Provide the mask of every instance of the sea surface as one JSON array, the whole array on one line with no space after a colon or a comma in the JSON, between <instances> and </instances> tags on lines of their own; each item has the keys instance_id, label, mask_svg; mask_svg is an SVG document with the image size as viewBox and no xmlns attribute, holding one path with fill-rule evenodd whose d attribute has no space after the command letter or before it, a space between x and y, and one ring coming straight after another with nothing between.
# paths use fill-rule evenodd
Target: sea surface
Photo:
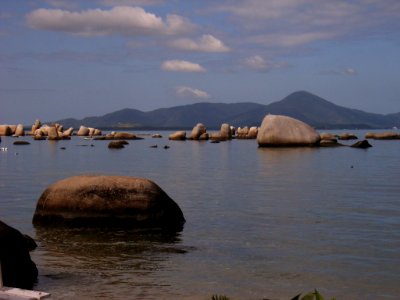
<instances>
[{"instance_id":1,"label":"sea surface","mask_svg":"<svg viewBox=\"0 0 400 300\"><path fill-rule=\"evenodd\" d=\"M340 148L290 148L276 149L258 148L256 140L234 140L217 144L193 141L167 141L168 132L159 132L165 137L155 140L148 135L142 140L132 141L122 150L111 150L107 148L108 141L95 141L74 137L68 141L33 141L31 137L18 138L32 142L26 146L14 146L12 137L2 137L1 147L8 147L8 152L0 152L0 219L34 238L39 246L31 255L40 273L35 289L50 292L53 299L209 299L213 294L223 294L233 299L290 299L296 295L318 289L326 298L347 299L400 299L400 141L369 141L374 146L368 149ZM182 232L168 235L157 232L98 230L36 229L31 223L37 200L46 187L58 180L78 174L103 174L142 177L155 181L181 208L187 221ZM365 131L350 131L363 138ZM156 143L159 148L149 148Z\"/></svg>"}]
</instances>

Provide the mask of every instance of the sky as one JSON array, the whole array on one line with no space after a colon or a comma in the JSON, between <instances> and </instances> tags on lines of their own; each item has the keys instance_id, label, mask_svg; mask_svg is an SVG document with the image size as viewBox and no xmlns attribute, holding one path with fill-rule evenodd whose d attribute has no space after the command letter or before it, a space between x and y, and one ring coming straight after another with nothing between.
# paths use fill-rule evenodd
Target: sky
<instances>
[{"instance_id":1,"label":"sky","mask_svg":"<svg viewBox=\"0 0 400 300\"><path fill-rule=\"evenodd\" d=\"M267 104L280 100L295 91L306 90L338 105L383 114L400 112L400 1L394 0L185 0L0 0L0 124L31 124L36 120L53 121L71 117L80 119L87 116L98 116L125 108L135 108L143 111L202 102L253 102Z\"/></svg>"}]
</instances>

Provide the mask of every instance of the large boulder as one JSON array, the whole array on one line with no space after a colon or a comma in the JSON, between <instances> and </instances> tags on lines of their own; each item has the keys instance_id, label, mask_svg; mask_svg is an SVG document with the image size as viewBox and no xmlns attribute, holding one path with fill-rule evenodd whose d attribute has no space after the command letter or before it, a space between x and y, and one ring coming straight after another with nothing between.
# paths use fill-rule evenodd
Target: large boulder
<instances>
[{"instance_id":1,"label":"large boulder","mask_svg":"<svg viewBox=\"0 0 400 300\"><path fill-rule=\"evenodd\" d=\"M12 133L11 129L9 125L0 125L0 136L8 136L12 134Z\"/></svg>"},{"instance_id":2,"label":"large boulder","mask_svg":"<svg viewBox=\"0 0 400 300\"><path fill-rule=\"evenodd\" d=\"M229 124L225 123L224 122L221 126L220 131L220 137L225 140L229 140L232 139L232 135L231 126Z\"/></svg>"},{"instance_id":3,"label":"large boulder","mask_svg":"<svg viewBox=\"0 0 400 300\"><path fill-rule=\"evenodd\" d=\"M89 128L82 125L82 127L81 125L77 133L77 136L88 136L90 131Z\"/></svg>"},{"instance_id":4,"label":"large boulder","mask_svg":"<svg viewBox=\"0 0 400 300\"><path fill-rule=\"evenodd\" d=\"M205 132L206 134L206 128L204 124L200 123L198 123L192 130L190 137L190 139L195 140L199 140L201 135L202 136Z\"/></svg>"},{"instance_id":5,"label":"large boulder","mask_svg":"<svg viewBox=\"0 0 400 300\"><path fill-rule=\"evenodd\" d=\"M51 185L44 191L38 201L33 219L33 225L51 226L58 225L83 226L105 226L110 227L121 226L131 228L152 227L181 229L185 220L182 212L178 205L155 183L147 179L123 176L81 175L61 180Z\"/></svg>"},{"instance_id":6,"label":"large boulder","mask_svg":"<svg viewBox=\"0 0 400 300\"><path fill-rule=\"evenodd\" d=\"M178 131L169 135L169 140L186 140L186 132L184 131Z\"/></svg>"},{"instance_id":7,"label":"large boulder","mask_svg":"<svg viewBox=\"0 0 400 300\"><path fill-rule=\"evenodd\" d=\"M22 124L18 124L15 132L15 136L23 136L25 135L24 126Z\"/></svg>"},{"instance_id":8,"label":"large boulder","mask_svg":"<svg viewBox=\"0 0 400 300\"><path fill-rule=\"evenodd\" d=\"M316 130L311 127L307 124L299 120L290 117L279 115L269 115L265 116L263 120L257 136L257 141L260 147L266 147L273 146L271 147L290 146L317 146L319 143L320 137Z\"/></svg>"},{"instance_id":9,"label":"large boulder","mask_svg":"<svg viewBox=\"0 0 400 300\"><path fill-rule=\"evenodd\" d=\"M36 248L35 242L30 238L20 233L19 231L0 221L0 257L2 278L4 286L21 288L26 289L31 289L36 281L38 275L38 271L35 264L31 259L29 252Z\"/></svg>"},{"instance_id":10,"label":"large boulder","mask_svg":"<svg viewBox=\"0 0 400 300\"><path fill-rule=\"evenodd\" d=\"M75 128L71 127L69 128L62 133L63 138L64 137L68 137L72 136L74 129Z\"/></svg>"},{"instance_id":11,"label":"large boulder","mask_svg":"<svg viewBox=\"0 0 400 300\"><path fill-rule=\"evenodd\" d=\"M59 134L56 127L55 126L51 126L47 128L49 129L47 131L48 139L49 140L58 140L62 139L62 133L61 136Z\"/></svg>"}]
</instances>

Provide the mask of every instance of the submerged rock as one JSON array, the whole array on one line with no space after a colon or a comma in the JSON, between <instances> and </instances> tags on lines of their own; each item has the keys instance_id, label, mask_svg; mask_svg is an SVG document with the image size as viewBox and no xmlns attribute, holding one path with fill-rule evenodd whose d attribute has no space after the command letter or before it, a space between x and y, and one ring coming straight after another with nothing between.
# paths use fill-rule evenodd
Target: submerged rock
<instances>
[{"instance_id":1,"label":"submerged rock","mask_svg":"<svg viewBox=\"0 0 400 300\"><path fill-rule=\"evenodd\" d=\"M351 147L356 148L360 148L365 149L373 146L366 140L361 140L363 141L359 141L352 145L351 146Z\"/></svg>"},{"instance_id":2,"label":"submerged rock","mask_svg":"<svg viewBox=\"0 0 400 300\"><path fill-rule=\"evenodd\" d=\"M86 175L81 175L64 179L53 184L46 189L38 200L32 224L47 226L59 225L107 227L112 226L120 226L133 228L150 227L176 228L181 227L185 221L182 211L176 203L156 184L148 179L122 176Z\"/></svg>"},{"instance_id":3,"label":"submerged rock","mask_svg":"<svg viewBox=\"0 0 400 300\"><path fill-rule=\"evenodd\" d=\"M32 289L33 286L37 279L38 273L37 267L31 259L29 252L36 248L36 244L33 239L25 235L1 221L0 222L0 258L3 283L6 286L27 289Z\"/></svg>"},{"instance_id":4,"label":"submerged rock","mask_svg":"<svg viewBox=\"0 0 400 300\"><path fill-rule=\"evenodd\" d=\"M125 147L123 146L127 144L127 142L125 141L112 141L108 144L108 148L113 149L121 149Z\"/></svg>"},{"instance_id":5,"label":"submerged rock","mask_svg":"<svg viewBox=\"0 0 400 300\"><path fill-rule=\"evenodd\" d=\"M186 140L186 132L184 131L178 131L169 135L169 140Z\"/></svg>"},{"instance_id":6,"label":"submerged rock","mask_svg":"<svg viewBox=\"0 0 400 300\"><path fill-rule=\"evenodd\" d=\"M320 135L309 125L299 120L290 117L279 115L272 115L268 114L263 120L257 136L257 141L260 147L272 147L299 146L318 146L320 139Z\"/></svg>"},{"instance_id":7,"label":"submerged rock","mask_svg":"<svg viewBox=\"0 0 400 300\"><path fill-rule=\"evenodd\" d=\"M395 140L400 139L400 134L399 134L396 132L380 132L382 133L374 132L370 132L365 135L366 140L367 139L371 139L384 140Z\"/></svg>"},{"instance_id":8,"label":"submerged rock","mask_svg":"<svg viewBox=\"0 0 400 300\"><path fill-rule=\"evenodd\" d=\"M28 145L31 144L27 141L15 141L14 140L13 145Z\"/></svg>"}]
</instances>

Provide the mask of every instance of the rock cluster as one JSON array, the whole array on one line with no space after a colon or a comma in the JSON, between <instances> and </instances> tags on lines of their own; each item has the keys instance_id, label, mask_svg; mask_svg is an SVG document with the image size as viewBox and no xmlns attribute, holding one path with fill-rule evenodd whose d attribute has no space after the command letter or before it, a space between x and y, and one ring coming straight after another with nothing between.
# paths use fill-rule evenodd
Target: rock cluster
<instances>
[{"instance_id":1,"label":"rock cluster","mask_svg":"<svg viewBox=\"0 0 400 300\"><path fill-rule=\"evenodd\" d=\"M239 127L236 131L236 138L239 139L256 139L257 137L258 131L258 127L254 126L250 127L250 128L246 126L244 127Z\"/></svg>"}]
</instances>

